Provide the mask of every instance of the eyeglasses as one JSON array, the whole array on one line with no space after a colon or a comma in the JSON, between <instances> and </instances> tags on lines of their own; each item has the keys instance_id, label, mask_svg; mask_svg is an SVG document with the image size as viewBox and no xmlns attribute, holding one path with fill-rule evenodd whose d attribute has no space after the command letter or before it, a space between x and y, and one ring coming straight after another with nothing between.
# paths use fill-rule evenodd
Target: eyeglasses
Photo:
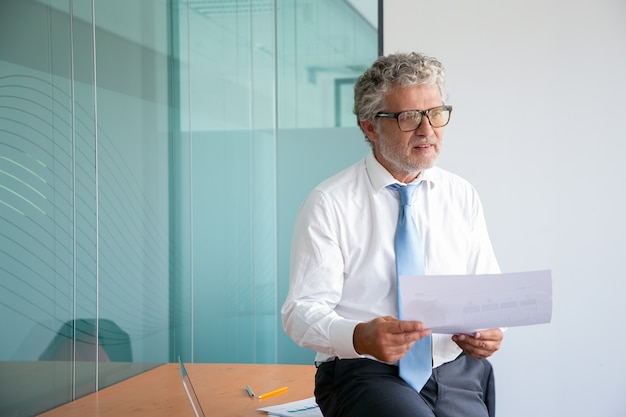
<instances>
[{"instance_id":1,"label":"eyeglasses","mask_svg":"<svg viewBox=\"0 0 626 417\"><path fill-rule=\"evenodd\" d=\"M452 106L440 106L425 110L409 110L396 113L391 113L381 112L376 114L376 117L393 118L397 120L398 126L401 131L407 132L416 130L420 125L424 115L426 117L433 128L438 128L446 126L449 122L452 110Z\"/></svg>"}]
</instances>

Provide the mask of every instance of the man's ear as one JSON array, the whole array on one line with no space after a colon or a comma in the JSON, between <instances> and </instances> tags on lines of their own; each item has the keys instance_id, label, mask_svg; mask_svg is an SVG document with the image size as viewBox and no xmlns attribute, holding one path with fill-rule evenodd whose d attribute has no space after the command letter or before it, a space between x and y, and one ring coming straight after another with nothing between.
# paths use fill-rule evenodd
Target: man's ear
<instances>
[{"instance_id":1,"label":"man's ear","mask_svg":"<svg viewBox=\"0 0 626 417\"><path fill-rule=\"evenodd\" d=\"M359 124L362 130L368 138L370 141L374 142L376 141L378 136L376 132L376 128L375 124L371 121L365 120L361 120L360 119Z\"/></svg>"}]
</instances>

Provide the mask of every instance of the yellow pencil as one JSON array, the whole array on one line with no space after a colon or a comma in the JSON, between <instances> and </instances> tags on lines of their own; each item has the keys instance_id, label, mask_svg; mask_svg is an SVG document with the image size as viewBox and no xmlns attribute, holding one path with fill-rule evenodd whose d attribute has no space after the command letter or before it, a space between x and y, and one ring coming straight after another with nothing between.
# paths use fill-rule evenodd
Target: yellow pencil
<instances>
[{"instance_id":1,"label":"yellow pencil","mask_svg":"<svg viewBox=\"0 0 626 417\"><path fill-rule=\"evenodd\" d=\"M287 391L288 387L287 388L286 386L281 388L259 395L258 399L259 398L261 400L275 396L283 393Z\"/></svg>"}]
</instances>

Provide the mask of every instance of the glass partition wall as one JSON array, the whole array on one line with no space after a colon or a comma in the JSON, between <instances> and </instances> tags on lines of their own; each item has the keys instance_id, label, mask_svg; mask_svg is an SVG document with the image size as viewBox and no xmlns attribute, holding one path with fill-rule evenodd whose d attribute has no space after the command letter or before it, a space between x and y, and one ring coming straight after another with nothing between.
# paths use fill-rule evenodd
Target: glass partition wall
<instances>
[{"instance_id":1,"label":"glass partition wall","mask_svg":"<svg viewBox=\"0 0 626 417\"><path fill-rule=\"evenodd\" d=\"M293 221L300 202L313 185L368 152L351 113L352 86L359 73L375 59L377 51L376 1L300 0L143 0L3 0L0 6L0 329L0 415L33 415L180 356L195 362L312 363L313 353L297 347L282 332L279 311L287 288L289 247Z\"/></svg>"}]
</instances>

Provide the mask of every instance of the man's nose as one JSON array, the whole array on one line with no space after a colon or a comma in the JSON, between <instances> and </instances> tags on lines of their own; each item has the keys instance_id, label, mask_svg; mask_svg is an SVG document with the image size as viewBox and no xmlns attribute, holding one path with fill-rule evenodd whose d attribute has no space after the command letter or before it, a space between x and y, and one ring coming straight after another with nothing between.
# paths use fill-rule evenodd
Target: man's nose
<instances>
[{"instance_id":1,"label":"man's nose","mask_svg":"<svg viewBox=\"0 0 626 417\"><path fill-rule=\"evenodd\" d=\"M430 123L428 119L424 114L423 116L419 126L418 127L415 131L415 135L429 137L434 135L434 130Z\"/></svg>"}]
</instances>

